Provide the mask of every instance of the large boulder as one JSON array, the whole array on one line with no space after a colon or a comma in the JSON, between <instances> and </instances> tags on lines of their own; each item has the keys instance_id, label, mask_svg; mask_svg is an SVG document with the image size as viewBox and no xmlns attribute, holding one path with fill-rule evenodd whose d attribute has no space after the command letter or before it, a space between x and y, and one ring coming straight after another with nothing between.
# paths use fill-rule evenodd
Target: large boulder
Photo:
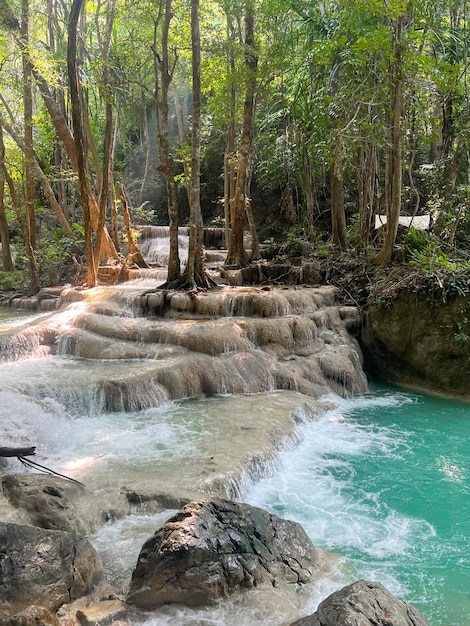
<instances>
[{"instance_id":1,"label":"large boulder","mask_svg":"<svg viewBox=\"0 0 470 626\"><path fill-rule=\"evenodd\" d=\"M12 615L32 604L44 607L53 613L62 605L89 592L102 574L102 565L98 554L86 539L79 538L73 533L55 530L47 530L34 527L0 522L0 584L2 603L0 607L0 618Z\"/></svg>"},{"instance_id":2,"label":"large boulder","mask_svg":"<svg viewBox=\"0 0 470 626\"><path fill-rule=\"evenodd\" d=\"M373 307L368 310L361 338L361 342L367 370L373 375L393 383L403 384L427 391L435 392L470 398L470 389L468 383L470 375L470 317L468 313L470 302L470 296L461 296L450 298L445 302L431 302L424 293L402 292L386 307Z\"/></svg>"},{"instance_id":3,"label":"large boulder","mask_svg":"<svg viewBox=\"0 0 470 626\"><path fill-rule=\"evenodd\" d=\"M312 615L296 621L290 626L429 626L422 615L411 605L394 597L384 586L379 583L360 580L332 594L320 603L316 612Z\"/></svg>"},{"instance_id":4,"label":"large boulder","mask_svg":"<svg viewBox=\"0 0 470 626\"><path fill-rule=\"evenodd\" d=\"M313 546L301 526L294 522L281 519L258 508L221 499L195 500L184 507L147 541L142 548L132 578L128 602L144 609L152 609L168 603L178 603L190 606L207 605L242 588L252 588L262 585L276 586L280 585L297 586L311 581L322 572L325 564L325 554Z\"/></svg>"}]
</instances>

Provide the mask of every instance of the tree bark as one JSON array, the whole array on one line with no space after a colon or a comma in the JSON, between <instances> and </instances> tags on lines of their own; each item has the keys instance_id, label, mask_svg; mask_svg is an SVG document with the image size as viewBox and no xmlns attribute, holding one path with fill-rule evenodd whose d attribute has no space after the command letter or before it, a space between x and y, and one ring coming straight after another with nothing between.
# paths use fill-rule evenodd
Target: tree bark
<instances>
[{"instance_id":1,"label":"tree bark","mask_svg":"<svg viewBox=\"0 0 470 626\"><path fill-rule=\"evenodd\" d=\"M231 234L226 261L227 265L241 266L246 264L243 238L246 203L246 194L249 160L252 149L255 106L256 79L258 59L254 44L254 8L252 0L247 0L245 8L245 64L246 72L245 95L242 130L239 152L235 193L231 218L232 226Z\"/></svg>"},{"instance_id":2,"label":"tree bark","mask_svg":"<svg viewBox=\"0 0 470 626\"><path fill-rule=\"evenodd\" d=\"M9 188L12 203L21 232L29 264L31 284L31 293L37 293L40 288L40 281L39 270L34 250L29 239L29 234L26 222L23 217L13 181L5 165L5 148L3 136L3 128L0 122L0 169L3 173L3 176L7 183Z\"/></svg>"},{"instance_id":3,"label":"tree bark","mask_svg":"<svg viewBox=\"0 0 470 626\"><path fill-rule=\"evenodd\" d=\"M91 211L91 190L87 175L87 171L85 159L85 141L82 123L82 115L79 90L79 82L76 64L76 48L77 26L80 13L84 0L73 0L70 12L68 28L67 62L71 102L71 110L74 133L74 139L76 155L78 180L83 212L86 263L87 273L87 287L94 287L97 283L97 272L94 261L94 254L92 236Z\"/></svg>"},{"instance_id":4,"label":"tree bark","mask_svg":"<svg viewBox=\"0 0 470 626\"><path fill-rule=\"evenodd\" d=\"M358 245L365 246L369 243L371 236L373 210L376 196L375 183L377 175L377 153L375 144L369 142L360 147L358 152L356 169L357 175L359 214Z\"/></svg>"},{"instance_id":5,"label":"tree bark","mask_svg":"<svg viewBox=\"0 0 470 626\"><path fill-rule=\"evenodd\" d=\"M187 146L187 141L182 111L177 91L173 90L173 96L179 137L183 166L184 178L188 201L189 206L191 206L191 180L190 165L186 150ZM187 111L186 113L186 119L187 117Z\"/></svg>"},{"instance_id":6,"label":"tree bark","mask_svg":"<svg viewBox=\"0 0 470 626\"><path fill-rule=\"evenodd\" d=\"M228 247L230 239L231 225L231 210L235 197L235 135L236 113L236 106L235 59L233 47L229 42L235 38L235 29L229 11L226 12L227 26L228 58L229 74L231 78L230 83L230 95L229 118L226 133L226 140L224 156L224 213L225 235L225 245Z\"/></svg>"},{"instance_id":7,"label":"tree bark","mask_svg":"<svg viewBox=\"0 0 470 626\"><path fill-rule=\"evenodd\" d=\"M203 262L203 225L200 201L200 136L201 114L201 91L200 70L201 56L199 14L199 0L191 0L191 31L192 53L192 94L193 98L192 123L191 170L189 197L190 201L190 225L188 259L188 265L186 271L187 279L191 288L196 290L198 286L205 286Z\"/></svg>"},{"instance_id":8,"label":"tree bark","mask_svg":"<svg viewBox=\"0 0 470 626\"><path fill-rule=\"evenodd\" d=\"M161 58L156 49L156 24L154 31L154 42L153 47L155 75L155 100L160 122L157 137L160 153L161 162L158 169L162 174L166 182L169 224L169 242L170 246L167 283L177 280L181 274L181 267L179 255L178 230L178 211L176 187L174 176L173 160L170 151L168 122L169 112L168 95L173 72L170 67L168 43L169 30L172 17L172 0L161 0L160 8L163 8L162 2L165 1L165 8L162 29L162 51Z\"/></svg>"},{"instance_id":9,"label":"tree bark","mask_svg":"<svg viewBox=\"0 0 470 626\"><path fill-rule=\"evenodd\" d=\"M53 190L47 177L42 170L33 149L32 157L34 158L30 162L31 173L36 177L41 184L45 196L55 214L60 225L68 237L73 238L75 236L61 207L56 198ZM0 123L5 129L26 156L27 148L24 141L20 135L11 124L7 123L0 114ZM0 98L3 102L3 98L0 94ZM32 248L35 249L31 241Z\"/></svg>"},{"instance_id":10,"label":"tree bark","mask_svg":"<svg viewBox=\"0 0 470 626\"><path fill-rule=\"evenodd\" d=\"M127 237L129 248L129 255L132 262L142 268L147 268L148 266L143 257L139 248L135 242L132 232L131 221L124 189L123 185L119 184L119 193L121 202L121 206L126 229Z\"/></svg>"},{"instance_id":11,"label":"tree bark","mask_svg":"<svg viewBox=\"0 0 470 626\"><path fill-rule=\"evenodd\" d=\"M10 272L14 272L16 268L14 264L11 251L8 222L6 213L4 200L5 194L5 184L6 180L4 170L4 155L2 151L2 146L0 143L0 241L2 245L2 259L4 271Z\"/></svg>"},{"instance_id":12,"label":"tree bark","mask_svg":"<svg viewBox=\"0 0 470 626\"><path fill-rule=\"evenodd\" d=\"M403 102L403 43L404 31L408 24L410 16L406 13L394 20L392 24L393 32L393 55L389 68L389 108L387 118L387 142L385 172L385 201L387 220L383 245L375 257L373 262L386 266L391 262L398 229L401 204L402 169L401 126L401 118Z\"/></svg>"},{"instance_id":13,"label":"tree bark","mask_svg":"<svg viewBox=\"0 0 470 626\"><path fill-rule=\"evenodd\" d=\"M344 193L342 167L342 147L338 132L335 131L330 152L331 154L330 183L331 209L332 242L341 248L346 248L348 244L348 237L347 233L344 200Z\"/></svg>"},{"instance_id":14,"label":"tree bark","mask_svg":"<svg viewBox=\"0 0 470 626\"><path fill-rule=\"evenodd\" d=\"M29 54L22 52L23 78L24 126L25 162L25 193L27 213L28 218L27 221L29 232L29 238L33 249L36 249L36 227L35 204L35 185L33 173L33 162L35 159L33 145L33 106L32 83L32 69ZM22 22L21 29L22 37L28 47L29 45L29 0L22 0L21 15Z\"/></svg>"}]
</instances>

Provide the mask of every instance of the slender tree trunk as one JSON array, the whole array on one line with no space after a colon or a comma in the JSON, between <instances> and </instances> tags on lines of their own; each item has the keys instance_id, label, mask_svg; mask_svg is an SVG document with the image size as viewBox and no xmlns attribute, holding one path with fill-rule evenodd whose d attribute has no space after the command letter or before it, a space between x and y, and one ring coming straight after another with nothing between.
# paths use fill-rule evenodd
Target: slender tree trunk
<instances>
[{"instance_id":1,"label":"slender tree trunk","mask_svg":"<svg viewBox=\"0 0 470 626\"><path fill-rule=\"evenodd\" d=\"M35 183L33 173L34 150L33 147L33 106L32 83L32 76L31 65L29 55L23 52L22 56L23 72L23 86L24 120L25 168L25 190L27 214L28 217L27 222L30 235L29 236L32 247L36 250L36 226L35 203ZM22 6L21 11L22 19L21 28L23 39L29 47L29 0L22 0Z\"/></svg>"},{"instance_id":2,"label":"slender tree trunk","mask_svg":"<svg viewBox=\"0 0 470 626\"><path fill-rule=\"evenodd\" d=\"M156 27L154 31L154 43L153 47L155 68L155 98L157 106L157 117L160 122L157 136L160 153L161 162L158 169L165 178L167 191L169 226L169 240L170 246L167 283L177 280L181 274L181 268L179 255L178 230L178 212L176 186L174 176L173 160L170 151L168 122L169 114L169 106L168 102L169 88L172 78L173 70L170 66L169 59L168 39L171 19L172 19L172 0L165 0L164 18L162 28L162 51L161 58L156 49Z\"/></svg>"},{"instance_id":3,"label":"slender tree trunk","mask_svg":"<svg viewBox=\"0 0 470 626\"><path fill-rule=\"evenodd\" d=\"M333 136L332 146L330 151L332 159L330 171L331 218L332 232L332 239L333 243L341 248L346 248L348 244L348 240L344 201L344 193L342 167L342 147L339 133L335 132Z\"/></svg>"},{"instance_id":4,"label":"slender tree trunk","mask_svg":"<svg viewBox=\"0 0 470 626\"><path fill-rule=\"evenodd\" d=\"M376 145L368 143L360 147L357 159L357 181L359 200L359 219L358 246L365 246L369 243L371 236L373 210L376 196L375 185L377 174L377 160Z\"/></svg>"},{"instance_id":5,"label":"slender tree trunk","mask_svg":"<svg viewBox=\"0 0 470 626\"><path fill-rule=\"evenodd\" d=\"M248 161L245 199L245 213L251 237L251 261L257 260L261 258L259 241L253 216L250 194L252 173L253 171L253 141L252 143ZM255 116L253 111L252 123L253 125L252 132L254 137L254 124ZM253 106L256 106L254 101Z\"/></svg>"},{"instance_id":6,"label":"slender tree trunk","mask_svg":"<svg viewBox=\"0 0 470 626\"><path fill-rule=\"evenodd\" d=\"M191 205L191 175L190 164L186 154L187 142L182 110L177 92L174 89L173 95L179 138L182 155L184 177L189 207Z\"/></svg>"},{"instance_id":7,"label":"slender tree trunk","mask_svg":"<svg viewBox=\"0 0 470 626\"><path fill-rule=\"evenodd\" d=\"M200 201L200 136L201 114L201 90L200 71L201 55L199 13L199 0L191 0L191 31L192 53L192 95L193 99L192 120L191 174L190 181L190 231L188 257L188 265L185 273L191 289L196 289L200 286L206 286L204 278L205 274L203 266L203 225Z\"/></svg>"},{"instance_id":8,"label":"slender tree trunk","mask_svg":"<svg viewBox=\"0 0 470 626\"><path fill-rule=\"evenodd\" d=\"M225 244L227 248L230 240L231 224L231 208L235 198L235 136L236 110L235 58L233 48L230 44L235 38L235 29L228 11L226 15L227 21L227 41L229 46L228 59L228 64L230 79L230 96L229 119L226 131L226 140L224 156L224 206Z\"/></svg>"},{"instance_id":9,"label":"slender tree trunk","mask_svg":"<svg viewBox=\"0 0 470 626\"><path fill-rule=\"evenodd\" d=\"M133 236L129 211L126 197L123 185L119 184L119 192L124 221L126 229L127 237L129 248L129 254L132 262L142 268L147 268L148 266L143 257L140 250L135 241Z\"/></svg>"},{"instance_id":10,"label":"slender tree trunk","mask_svg":"<svg viewBox=\"0 0 470 626\"><path fill-rule=\"evenodd\" d=\"M2 245L2 255L3 269L8 272L15 272L15 267L12 256L9 233L9 229L4 200L5 194L5 185L6 179L5 175L4 150L3 139L0 143L0 241ZM0 127L0 135L1 133L1 125Z\"/></svg>"},{"instance_id":11,"label":"slender tree trunk","mask_svg":"<svg viewBox=\"0 0 470 626\"><path fill-rule=\"evenodd\" d=\"M66 235L73 238L74 236L67 219L55 196L54 192L47 177L42 170L40 166L33 149L30 165L31 174L36 177L42 186L44 194L51 207L54 211L57 218ZM27 149L24 140L11 124L7 123L0 114L0 123L5 129L26 156ZM4 97L0 94L0 100L4 103Z\"/></svg>"},{"instance_id":12,"label":"slender tree trunk","mask_svg":"<svg viewBox=\"0 0 470 626\"><path fill-rule=\"evenodd\" d=\"M245 265L245 255L243 239L245 213L246 209L246 199L247 177L253 138L253 118L255 111L256 78L258 59L254 45L254 6L252 0L248 0L245 9L245 63L246 73L245 96L242 130L239 152L235 193L232 215L232 228L227 257L226 264L240 266Z\"/></svg>"},{"instance_id":13,"label":"slender tree trunk","mask_svg":"<svg viewBox=\"0 0 470 626\"><path fill-rule=\"evenodd\" d=\"M313 238L314 232L314 212L315 200L313 186L312 182L314 174L314 170L308 150L306 145L303 150L303 160L302 158L303 170L301 175L303 182L302 189L304 196L306 207L307 231L309 236Z\"/></svg>"},{"instance_id":14,"label":"slender tree trunk","mask_svg":"<svg viewBox=\"0 0 470 626\"><path fill-rule=\"evenodd\" d=\"M401 130L401 118L403 102L403 42L404 32L409 20L409 15L405 14L393 20L393 57L390 63L389 76L389 91L390 95L387 125L388 130L385 171L385 201L387 217L384 242L381 248L374 259L375 263L385 266L389 265L392 259L398 228L401 204L402 167Z\"/></svg>"},{"instance_id":15,"label":"slender tree trunk","mask_svg":"<svg viewBox=\"0 0 470 626\"><path fill-rule=\"evenodd\" d=\"M150 169L150 164L152 152L152 146L150 141L150 137L148 119L144 98L142 93L142 102L144 121L144 134L146 146L146 154L144 170L144 174L143 174L137 201L138 206L141 206L143 202L143 195L147 185Z\"/></svg>"},{"instance_id":16,"label":"slender tree trunk","mask_svg":"<svg viewBox=\"0 0 470 626\"><path fill-rule=\"evenodd\" d=\"M77 25L80 13L84 0L73 0L70 12L68 32L67 62L71 102L71 108L78 173L78 179L83 212L86 262L87 268L87 287L96 287L97 273L94 261L90 202L91 190L87 175L85 156L85 140L82 122L82 115L79 90L79 83L76 64L76 49Z\"/></svg>"},{"instance_id":17,"label":"slender tree trunk","mask_svg":"<svg viewBox=\"0 0 470 626\"><path fill-rule=\"evenodd\" d=\"M94 187L96 195L99 197L103 188L103 174L97 147L93 134L89 117L87 104L85 100L83 86L79 84L80 103L83 119L83 126L85 131L86 143L87 149L91 154L95 176L95 182ZM87 168L88 166L88 158L87 160Z\"/></svg>"},{"instance_id":18,"label":"slender tree trunk","mask_svg":"<svg viewBox=\"0 0 470 626\"><path fill-rule=\"evenodd\" d=\"M120 251L120 246L118 222L118 216L114 178L114 156L119 124L118 123L118 119L116 119L114 131L112 148L110 157L109 172L109 195L111 207L111 232L112 240L117 251Z\"/></svg>"},{"instance_id":19,"label":"slender tree trunk","mask_svg":"<svg viewBox=\"0 0 470 626\"><path fill-rule=\"evenodd\" d=\"M40 288L40 281L39 270L34 250L29 239L29 234L26 222L22 214L20 204L18 200L13 180L8 171L5 164L5 148L3 136L3 128L0 122L0 170L2 170L4 179L7 183L9 188L12 203L21 232L25 248L29 263L31 284L31 293L37 293Z\"/></svg>"},{"instance_id":20,"label":"slender tree trunk","mask_svg":"<svg viewBox=\"0 0 470 626\"><path fill-rule=\"evenodd\" d=\"M115 14L115 0L108 2L108 10L106 16L106 27L104 37L101 36L99 25L99 4L95 15L96 25L103 64L102 77L100 88L102 98L105 104L105 129L103 141L103 161L102 170L98 159L96 159L95 166L97 177L97 185L99 189L99 214L94 251L94 263L97 268L101 254L102 244L105 234L106 212L109 190L110 169L112 161L113 117L113 108L109 61L110 44ZM89 124L89 118L87 113L85 117Z\"/></svg>"}]
</instances>

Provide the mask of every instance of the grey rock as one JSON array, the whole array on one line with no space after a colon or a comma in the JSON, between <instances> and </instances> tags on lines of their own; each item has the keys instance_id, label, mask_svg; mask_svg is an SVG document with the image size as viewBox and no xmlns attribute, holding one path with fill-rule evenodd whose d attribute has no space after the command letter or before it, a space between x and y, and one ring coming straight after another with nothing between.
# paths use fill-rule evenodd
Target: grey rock
<instances>
[{"instance_id":1,"label":"grey rock","mask_svg":"<svg viewBox=\"0 0 470 626\"><path fill-rule=\"evenodd\" d=\"M310 581L318 574L324 564L324 553L313 546L300 525L290 521L283 520L258 508L221 499L194 501L185 506L145 543L140 553L132 578L128 602L141 608L150 609L169 603L181 603L189 606L208 605L242 587L247 589L263 585L301 585Z\"/></svg>"},{"instance_id":2,"label":"grey rock","mask_svg":"<svg viewBox=\"0 0 470 626\"><path fill-rule=\"evenodd\" d=\"M15 614L30 605L35 604L54 612L62 605L89 592L102 575L102 565L98 554L87 540L65 531L40 529L36 527L0 522L0 586L3 603L0 607L0 618Z\"/></svg>"},{"instance_id":3,"label":"grey rock","mask_svg":"<svg viewBox=\"0 0 470 626\"><path fill-rule=\"evenodd\" d=\"M78 514L76 503L81 494L81 487L65 480L60 478L35 474L6 474L0 479L3 493L11 505L22 512L27 522L31 525L53 530L61 530L85 534L86 530Z\"/></svg>"},{"instance_id":4,"label":"grey rock","mask_svg":"<svg viewBox=\"0 0 470 626\"><path fill-rule=\"evenodd\" d=\"M332 594L320 603L316 612L312 615L296 621L290 626L429 626L422 615L411 605L394 597L384 586L379 583L360 580Z\"/></svg>"}]
</instances>

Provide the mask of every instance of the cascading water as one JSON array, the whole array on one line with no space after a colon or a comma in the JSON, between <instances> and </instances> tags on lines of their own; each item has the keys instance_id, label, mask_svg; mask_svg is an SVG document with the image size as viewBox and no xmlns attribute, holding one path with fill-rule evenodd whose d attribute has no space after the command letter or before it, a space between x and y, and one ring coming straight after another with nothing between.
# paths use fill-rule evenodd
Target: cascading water
<instances>
[{"instance_id":1,"label":"cascading water","mask_svg":"<svg viewBox=\"0 0 470 626\"><path fill-rule=\"evenodd\" d=\"M124 594L141 545L178 507L178 499L205 493L240 499L301 523L315 544L338 555L337 566L307 593L291 603L275 592L254 591L231 599L212 609L165 607L151 614L132 614L132 625L153 626L169 624L282 625L306 611L313 612L318 601L334 590L358 578L381 581L391 592L417 606L433 626L467 626L470 621L470 572L466 558L470 533L468 517L470 464L465 444L470 437L469 405L432 399L379 385L366 394L346 399L334 395L319 402L294 390L275 390L280 373L275 371L264 392L248 395L220 395L182 400L171 400L158 369L165 359L175 363L171 378L188 357L181 347L148 342L139 321L138 294L157 283L148 277L122 287L91 290L83 301L55 313L24 317L1 309L0 328L0 441L2 445L36 445L38 462L83 481L99 514L92 519L108 518L107 524L95 523L90 538L102 556L110 583ZM252 326L248 317L256 308L259 294L245 291L237 303L231 291L197 302L202 344L207 343L218 327L211 310L231 317L244 339L230 348L259 352L258 343L266 341L263 364L276 345L268 329L283 329L276 342L291 331L295 355L280 357L293 366L329 346L344 350L340 331L330 321L337 313L329 291L316 294L316 308L311 310L311 294L304 293L304 317L294 315L300 301L277 299L268 292L262 303L263 319ZM42 337L51 318L58 341L48 351L32 342L19 352L11 340L20 331L27 337ZM229 353L218 356L219 391L228 391L236 370L228 369L224 381L220 364L234 357ZM107 329L104 320L134 335L105 341L97 329ZM22 471L16 460L9 460L4 471ZM94 344L91 359L80 356ZM180 320L185 329L194 320ZM327 372L332 366L326 358L323 366Z\"/></svg>"}]
</instances>

